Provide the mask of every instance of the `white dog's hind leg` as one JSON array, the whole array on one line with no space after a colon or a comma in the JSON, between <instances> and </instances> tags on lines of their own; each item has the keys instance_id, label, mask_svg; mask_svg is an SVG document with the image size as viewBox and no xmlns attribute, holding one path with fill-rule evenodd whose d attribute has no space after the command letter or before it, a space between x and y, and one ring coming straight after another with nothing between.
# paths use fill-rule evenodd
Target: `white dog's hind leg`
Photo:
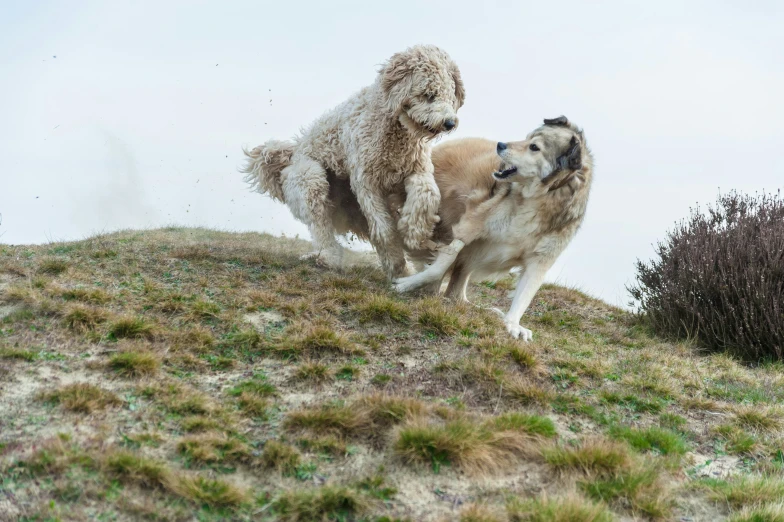
<instances>
[{"instance_id":1,"label":"white dog's hind leg","mask_svg":"<svg viewBox=\"0 0 784 522\"><path fill-rule=\"evenodd\" d=\"M459 253L465 245L460 239L454 239L449 245L440 248L438 255L433 263L425 270L411 276L402 278L395 280L393 286L395 290L401 293L408 292L443 279L444 276L456 259Z\"/></svg>"},{"instance_id":2,"label":"white dog's hind leg","mask_svg":"<svg viewBox=\"0 0 784 522\"><path fill-rule=\"evenodd\" d=\"M522 317L542 283L547 272L554 262L554 259L540 259L536 258L529 261L524 270L518 282L512 303L509 310L506 314L497 309L493 310L502 315L507 331L515 338L519 338L525 341L531 341L533 336L531 330L524 328L519 324Z\"/></svg>"},{"instance_id":3,"label":"white dog's hind leg","mask_svg":"<svg viewBox=\"0 0 784 522\"><path fill-rule=\"evenodd\" d=\"M295 155L292 159L292 164L282 171L284 199L295 217L307 225L311 234L314 245L315 251L302 257L317 257L331 266L341 267L343 258L344 248L337 242L335 230L332 223L329 206L329 185L326 172L319 163L303 155Z\"/></svg>"}]
</instances>

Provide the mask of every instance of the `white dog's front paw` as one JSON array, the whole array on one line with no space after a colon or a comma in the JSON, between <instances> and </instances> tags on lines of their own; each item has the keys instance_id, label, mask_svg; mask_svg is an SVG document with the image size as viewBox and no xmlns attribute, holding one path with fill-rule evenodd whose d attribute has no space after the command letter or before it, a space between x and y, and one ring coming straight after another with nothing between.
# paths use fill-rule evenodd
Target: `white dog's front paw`
<instances>
[{"instance_id":1,"label":"white dog's front paw","mask_svg":"<svg viewBox=\"0 0 784 522\"><path fill-rule=\"evenodd\" d=\"M533 337L532 331L517 324L510 322L505 322L506 329L512 337L516 339L520 339L526 342L532 341Z\"/></svg>"}]
</instances>

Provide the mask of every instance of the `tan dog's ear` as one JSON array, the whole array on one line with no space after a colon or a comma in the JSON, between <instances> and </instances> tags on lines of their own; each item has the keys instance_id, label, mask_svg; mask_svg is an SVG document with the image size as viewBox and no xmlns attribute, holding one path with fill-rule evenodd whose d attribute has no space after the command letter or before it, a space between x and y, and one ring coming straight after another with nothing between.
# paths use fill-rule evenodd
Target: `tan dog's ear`
<instances>
[{"instance_id":1,"label":"tan dog's ear","mask_svg":"<svg viewBox=\"0 0 784 522\"><path fill-rule=\"evenodd\" d=\"M458 105L457 109L463 106L465 99L465 90L464 86L459 69L456 64L452 63L450 69L451 74L455 84L455 93L457 100Z\"/></svg>"},{"instance_id":2,"label":"tan dog's ear","mask_svg":"<svg viewBox=\"0 0 784 522\"><path fill-rule=\"evenodd\" d=\"M572 136L569 148L563 155L557 158L556 165L557 170L578 170L582 168L582 149L580 141L578 140L576 136Z\"/></svg>"},{"instance_id":3,"label":"tan dog's ear","mask_svg":"<svg viewBox=\"0 0 784 522\"><path fill-rule=\"evenodd\" d=\"M380 72L381 76L381 87L387 98L387 107L389 111L394 113L398 112L408 96L411 90L413 83L413 70L410 64L411 57L409 52L402 52L394 54Z\"/></svg>"}]
</instances>

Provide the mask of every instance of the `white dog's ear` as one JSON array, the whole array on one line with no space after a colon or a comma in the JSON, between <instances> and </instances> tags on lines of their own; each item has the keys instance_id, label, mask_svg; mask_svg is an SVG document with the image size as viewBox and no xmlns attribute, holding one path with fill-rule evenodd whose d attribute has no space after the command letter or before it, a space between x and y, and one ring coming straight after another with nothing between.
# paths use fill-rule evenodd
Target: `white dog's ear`
<instances>
[{"instance_id":1,"label":"white dog's ear","mask_svg":"<svg viewBox=\"0 0 784 522\"><path fill-rule=\"evenodd\" d=\"M380 72L381 76L381 85L387 99L387 107L389 111L394 113L398 112L410 93L413 85L413 69L411 65L411 57L409 52L402 52L394 54Z\"/></svg>"},{"instance_id":2,"label":"white dog's ear","mask_svg":"<svg viewBox=\"0 0 784 522\"><path fill-rule=\"evenodd\" d=\"M452 63L450 67L450 72L455 84L455 93L457 100L458 105L458 109L463 106L465 99L465 90L464 86L459 69L455 63Z\"/></svg>"}]
</instances>

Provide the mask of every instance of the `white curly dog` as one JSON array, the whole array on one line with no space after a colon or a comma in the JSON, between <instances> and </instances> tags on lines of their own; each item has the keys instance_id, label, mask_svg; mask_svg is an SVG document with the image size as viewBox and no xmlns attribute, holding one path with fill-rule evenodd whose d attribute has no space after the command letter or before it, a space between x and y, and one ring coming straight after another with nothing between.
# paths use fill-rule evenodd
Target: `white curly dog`
<instances>
[{"instance_id":1,"label":"white curly dog","mask_svg":"<svg viewBox=\"0 0 784 522\"><path fill-rule=\"evenodd\" d=\"M458 125L457 111L463 105L465 93L458 67L444 51L435 46L419 45L393 55L382 67L376 81L318 119L292 141L271 140L245 153L248 159L243 171L253 189L286 203L295 217L309 227L317 251L313 253L332 266L341 266L343 249L335 236L346 231L342 225L361 217L369 239L379 255L382 266L390 278L407 274L404 246L414 250L426 245L438 220L440 193L434 179L431 158L431 140ZM349 184L358 204L358 209L334 200L335 190L330 191L330 181L335 186ZM406 191L406 201L398 216L392 216L386 196L402 188Z\"/></svg>"}]
</instances>

